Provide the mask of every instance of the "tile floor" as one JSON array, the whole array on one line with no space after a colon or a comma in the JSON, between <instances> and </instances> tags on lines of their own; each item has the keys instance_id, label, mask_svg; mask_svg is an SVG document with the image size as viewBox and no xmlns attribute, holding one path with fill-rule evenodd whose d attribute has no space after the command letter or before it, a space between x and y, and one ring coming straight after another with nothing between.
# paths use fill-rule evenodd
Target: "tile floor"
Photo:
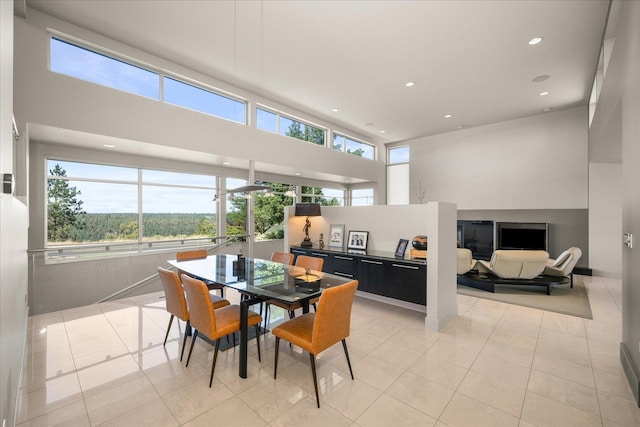
<instances>
[{"instance_id":1,"label":"tile floor","mask_svg":"<svg viewBox=\"0 0 640 427\"><path fill-rule=\"evenodd\" d=\"M166 347L162 343L168 319L160 293L34 317L29 319L27 353L21 380L18 416L18 426L66 425L71 426L179 426L288 426L292 425L361 426L640 426L640 410L635 405L618 360L621 320L620 281L595 277L585 277L595 320L589 320L465 296L458 296L459 316L440 333L425 330L422 314L356 297L354 305L349 346L355 378L352 382L340 344L318 356L321 409L316 408L308 356L297 349L281 343L278 380L273 380L274 337L269 334L262 338L262 363L258 362L255 342L250 343L249 378L242 381L237 374L237 351L220 352L212 389L207 386L213 347L198 340L188 369L178 360L181 339L175 323ZM284 313L273 308L273 324L282 319Z\"/></svg>"}]
</instances>

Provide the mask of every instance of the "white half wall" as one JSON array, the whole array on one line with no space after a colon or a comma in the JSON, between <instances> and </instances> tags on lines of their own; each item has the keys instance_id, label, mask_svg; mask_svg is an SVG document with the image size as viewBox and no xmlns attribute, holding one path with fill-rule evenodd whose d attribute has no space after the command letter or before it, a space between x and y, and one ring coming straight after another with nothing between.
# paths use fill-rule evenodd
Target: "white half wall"
<instances>
[{"instance_id":1,"label":"white half wall","mask_svg":"<svg viewBox=\"0 0 640 427\"><path fill-rule=\"evenodd\" d=\"M427 206L428 238L429 243L427 277L427 315L425 319L425 324L428 329L435 331L439 331L458 315L457 299L457 281L456 277L457 259L456 245L457 215L455 203L429 202Z\"/></svg>"},{"instance_id":2,"label":"white half wall","mask_svg":"<svg viewBox=\"0 0 640 427\"><path fill-rule=\"evenodd\" d=\"M589 265L594 275L618 278L622 278L622 165L610 163L590 163L589 170Z\"/></svg>"},{"instance_id":3,"label":"white half wall","mask_svg":"<svg viewBox=\"0 0 640 427\"><path fill-rule=\"evenodd\" d=\"M310 237L315 247L319 239L320 233L324 233L325 247L328 247L329 228L331 224L341 224L345 225L344 249L346 250L346 239L350 230L357 231L369 231L368 250L394 252L400 238L411 240L415 235L427 235L427 205L377 205L373 206L362 206L334 207L321 206L322 217L309 217L312 225L309 231ZM287 208L289 217L285 231L285 250L289 250L288 244L299 246L304 237L303 229L306 217L294 217L295 207Z\"/></svg>"},{"instance_id":4,"label":"white half wall","mask_svg":"<svg viewBox=\"0 0 640 427\"><path fill-rule=\"evenodd\" d=\"M428 235L428 246L427 275L425 284L427 291L427 315L425 319L425 327L438 332L451 320L457 316L456 247L457 211L454 203L430 202L423 205L386 205L351 207L322 207L322 216L309 218L312 224L309 234L315 248L321 232L327 240L330 224L345 224L345 243L349 230L369 231L368 251L383 251L393 253L400 238L412 239L416 235ZM290 246L299 246L304 236L303 228L306 217L295 217L295 207L290 207L285 210L285 234L283 251L288 252Z\"/></svg>"},{"instance_id":5,"label":"white half wall","mask_svg":"<svg viewBox=\"0 0 640 427\"><path fill-rule=\"evenodd\" d=\"M455 202L459 209L586 209L588 202L588 151L587 128L588 114L585 106L571 109L466 129L444 134L420 138L409 141L411 153L410 189L411 203L417 203L415 190L421 180L426 193L426 202L435 200Z\"/></svg>"}]
</instances>

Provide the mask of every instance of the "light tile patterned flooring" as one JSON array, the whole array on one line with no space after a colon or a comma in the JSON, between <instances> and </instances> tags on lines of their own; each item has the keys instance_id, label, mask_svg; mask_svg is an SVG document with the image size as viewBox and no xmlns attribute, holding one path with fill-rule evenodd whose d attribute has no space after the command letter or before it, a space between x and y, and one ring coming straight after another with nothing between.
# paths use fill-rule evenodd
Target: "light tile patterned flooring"
<instances>
[{"instance_id":1,"label":"light tile patterned flooring","mask_svg":"<svg viewBox=\"0 0 640 427\"><path fill-rule=\"evenodd\" d=\"M237 374L237 350L220 352L212 389L207 386L213 347L198 340L188 369L178 360L181 338L175 323L167 347L162 346L168 318L160 293L34 317L29 320L26 358L22 375L17 417L20 426L68 425L155 426L279 426L302 425L333 426L586 426L640 426L640 414L623 374L618 357L621 325L621 292L619 280L585 277L595 320L590 320L458 295L459 316L440 333L425 330L423 314L359 298L354 303L349 347L355 378L351 381L341 345L337 345L318 356L321 409L316 408L308 355L282 342L277 380L273 379L274 338L269 332L262 340L262 363L258 362L255 341L249 344L249 379L241 380ZM282 320L283 313L274 308L274 324Z\"/></svg>"}]
</instances>

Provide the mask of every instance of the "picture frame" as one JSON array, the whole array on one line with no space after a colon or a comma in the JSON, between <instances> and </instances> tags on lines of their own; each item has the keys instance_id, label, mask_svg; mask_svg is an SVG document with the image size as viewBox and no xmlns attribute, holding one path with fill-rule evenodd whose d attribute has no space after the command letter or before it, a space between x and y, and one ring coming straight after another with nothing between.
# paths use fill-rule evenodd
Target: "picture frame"
<instances>
[{"instance_id":1,"label":"picture frame","mask_svg":"<svg viewBox=\"0 0 640 427\"><path fill-rule=\"evenodd\" d=\"M344 245L344 224L331 224L329 232L329 248L338 248L342 249Z\"/></svg>"},{"instance_id":2,"label":"picture frame","mask_svg":"<svg viewBox=\"0 0 640 427\"><path fill-rule=\"evenodd\" d=\"M366 251L368 242L369 232L367 231L356 231L350 230L348 234L347 247L349 249L357 250L362 251Z\"/></svg>"},{"instance_id":3,"label":"picture frame","mask_svg":"<svg viewBox=\"0 0 640 427\"><path fill-rule=\"evenodd\" d=\"M395 256L398 258L404 258L405 252L409 242L409 240L405 239L399 239L395 252Z\"/></svg>"}]
</instances>

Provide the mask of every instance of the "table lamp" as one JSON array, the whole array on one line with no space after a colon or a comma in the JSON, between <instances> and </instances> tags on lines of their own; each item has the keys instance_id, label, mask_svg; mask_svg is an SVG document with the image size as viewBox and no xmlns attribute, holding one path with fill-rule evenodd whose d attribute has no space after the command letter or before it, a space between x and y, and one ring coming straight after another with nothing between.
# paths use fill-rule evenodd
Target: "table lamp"
<instances>
[{"instance_id":1,"label":"table lamp","mask_svg":"<svg viewBox=\"0 0 640 427\"><path fill-rule=\"evenodd\" d=\"M297 203L295 206L295 216L306 216L305 226L304 226L303 230L305 233L305 237L299 246L306 247L311 247L312 243L309 237L309 233L308 232L311 225L309 218L311 216L321 216L321 211L320 204L316 203Z\"/></svg>"}]
</instances>

